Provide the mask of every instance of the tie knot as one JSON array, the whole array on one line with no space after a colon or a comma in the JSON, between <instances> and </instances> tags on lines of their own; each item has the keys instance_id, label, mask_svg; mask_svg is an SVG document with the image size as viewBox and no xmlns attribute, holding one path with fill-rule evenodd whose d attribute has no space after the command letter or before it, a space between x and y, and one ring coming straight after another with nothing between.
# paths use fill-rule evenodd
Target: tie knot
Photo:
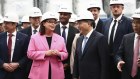
<instances>
[{"instance_id":1,"label":"tie knot","mask_svg":"<svg viewBox=\"0 0 140 79\"><path fill-rule=\"evenodd\" d=\"M37 31L37 30L35 28L33 31L35 35Z\"/></svg>"},{"instance_id":2,"label":"tie knot","mask_svg":"<svg viewBox=\"0 0 140 79\"><path fill-rule=\"evenodd\" d=\"M11 33L9 33L8 36L11 37L14 35Z\"/></svg>"},{"instance_id":3,"label":"tie knot","mask_svg":"<svg viewBox=\"0 0 140 79\"><path fill-rule=\"evenodd\" d=\"M87 40L89 38L85 36L84 35L84 39Z\"/></svg>"},{"instance_id":4,"label":"tie knot","mask_svg":"<svg viewBox=\"0 0 140 79\"><path fill-rule=\"evenodd\" d=\"M68 28L66 26L62 26L63 30L64 29Z\"/></svg>"},{"instance_id":5,"label":"tie knot","mask_svg":"<svg viewBox=\"0 0 140 79\"><path fill-rule=\"evenodd\" d=\"M116 23L117 21L115 18L114 22Z\"/></svg>"}]
</instances>

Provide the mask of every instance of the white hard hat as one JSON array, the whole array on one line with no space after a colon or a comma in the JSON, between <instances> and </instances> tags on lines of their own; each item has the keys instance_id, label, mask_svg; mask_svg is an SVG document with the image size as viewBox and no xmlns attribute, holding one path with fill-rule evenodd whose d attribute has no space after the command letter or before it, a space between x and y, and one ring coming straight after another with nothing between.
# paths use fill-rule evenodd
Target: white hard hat
<instances>
[{"instance_id":1,"label":"white hard hat","mask_svg":"<svg viewBox=\"0 0 140 79\"><path fill-rule=\"evenodd\" d=\"M29 17L38 17L42 16L41 10L40 9L36 7L32 7L29 14Z\"/></svg>"},{"instance_id":2,"label":"white hard hat","mask_svg":"<svg viewBox=\"0 0 140 79\"><path fill-rule=\"evenodd\" d=\"M29 16L28 15L24 15L26 16L23 16L21 22L31 22L29 20Z\"/></svg>"},{"instance_id":3,"label":"white hard hat","mask_svg":"<svg viewBox=\"0 0 140 79\"><path fill-rule=\"evenodd\" d=\"M0 23L3 23L3 18L0 14Z\"/></svg>"},{"instance_id":4,"label":"white hard hat","mask_svg":"<svg viewBox=\"0 0 140 79\"><path fill-rule=\"evenodd\" d=\"M52 18L57 20L58 18L57 14L56 14L52 12L46 12L42 15L41 22L47 19L52 19Z\"/></svg>"},{"instance_id":5,"label":"white hard hat","mask_svg":"<svg viewBox=\"0 0 140 79\"><path fill-rule=\"evenodd\" d=\"M13 12L9 12L5 14L7 15L4 16L4 21L10 22L14 22L18 23L19 22L19 18L17 14Z\"/></svg>"},{"instance_id":6,"label":"white hard hat","mask_svg":"<svg viewBox=\"0 0 140 79\"><path fill-rule=\"evenodd\" d=\"M120 4L124 5L124 0L110 0L110 5L116 4Z\"/></svg>"},{"instance_id":7,"label":"white hard hat","mask_svg":"<svg viewBox=\"0 0 140 79\"><path fill-rule=\"evenodd\" d=\"M132 18L140 18L140 8L136 9L136 10L132 16Z\"/></svg>"},{"instance_id":8,"label":"white hard hat","mask_svg":"<svg viewBox=\"0 0 140 79\"><path fill-rule=\"evenodd\" d=\"M76 14L72 14L70 20L69 18L69 22L75 22L77 19L77 15Z\"/></svg>"},{"instance_id":9,"label":"white hard hat","mask_svg":"<svg viewBox=\"0 0 140 79\"><path fill-rule=\"evenodd\" d=\"M94 20L94 18L91 12L87 11L80 13L78 16L77 20Z\"/></svg>"},{"instance_id":10,"label":"white hard hat","mask_svg":"<svg viewBox=\"0 0 140 79\"><path fill-rule=\"evenodd\" d=\"M72 10L72 8L68 6L64 5L61 5L58 11L58 13L63 12L69 13L73 13Z\"/></svg>"},{"instance_id":11,"label":"white hard hat","mask_svg":"<svg viewBox=\"0 0 140 79\"><path fill-rule=\"evenodd\" d=\"M93 3L89 3L87 10L91 9L89 8L95 8L93 7L98 8L99 8L100 11L101 7L100 4L96 2L91 2Z\"/></svg>"}]
</instances>

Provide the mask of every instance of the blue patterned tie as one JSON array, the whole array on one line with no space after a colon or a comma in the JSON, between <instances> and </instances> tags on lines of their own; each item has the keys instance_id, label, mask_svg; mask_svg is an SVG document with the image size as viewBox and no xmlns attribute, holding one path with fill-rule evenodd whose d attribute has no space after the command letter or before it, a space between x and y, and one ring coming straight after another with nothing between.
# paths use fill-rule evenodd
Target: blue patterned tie
<instances>
[{"instance_id":1,"label":"blue patterned tie","mask_svg":"<svg viewBox=\"0 0 140 79\"><path fill-rule=\"evenodd\" d=\"M33 34L36 34L37 30L35 30L37 29L33 30Z\"/></svg>"},{"instance_id":2,"label":"blue patterned tie","mask_svg":"<svg viewBox=\"0 0 140 79\"><path fill-rule=\"evenodd\" d=\"M62 26L63 29L62 36L64 39L66 43L66 34L65 30L67 27L66 26Z\"/></svg>"},{"instance_id":3,"label":"blue patterned tie","mask_svg":"<svg viewBox=\"0 0 140 79\"><path fill-rule=\"evenodd\" d=\"M84 49L87 42L88 37L84 37L82 45L82 54L84 51Z\"/></svg>"}]
</instances>

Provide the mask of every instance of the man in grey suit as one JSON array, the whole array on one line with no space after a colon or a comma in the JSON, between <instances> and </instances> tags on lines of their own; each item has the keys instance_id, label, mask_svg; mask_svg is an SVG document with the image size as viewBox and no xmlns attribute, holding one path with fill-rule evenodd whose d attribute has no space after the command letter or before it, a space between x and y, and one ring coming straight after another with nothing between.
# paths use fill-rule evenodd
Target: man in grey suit
<instances>
[{"instance_id":1,"label":"man in grey suit","mask_svg":"<svg viewBox=\"0 0 140 79\"><path fill-rule=\"evenodd\" d=\"M124 36L120 47L118 52L115 58L118 63L117 62L117 67L120 72L122 72L122 78L120 79L140 79L140 57L139 59L140 55L140 47L139 49L140 45L140 8L138 9L137 9L135 13L132 15L133 19L132 25L134 32L135 33L131 33Z\"/></svg>"},{"instance_id":2,"label":"man in grey suit","mask_svg":"<svg viewBox=\"0 0 140 79\"><path fill-rule=\"evenodd\" d=\"M81 13L78 18L78 27L82 35L78 38L76 46L75 58L74 63L74 70L73 75L74 79L109 79L109 53L108 46L106 38L102 34L98 32L93 29L93 26L95 26L95 22L94 22L92 13L88 11Z\"/></svg>"},{"instance_id":3,"label":"man in grey suit","mask_svg":"<svg viewBox=\"0 0 140 79\"><path fill-rule=\"evenodd\" d=\"M111 79L120 79L120 75L121 76L119 71L117 70L116 65L114 61L114 56L116 52L117 52L122 40L123 36L126 34L133 32L132 26L131 22L132 23L131 19L128 18L124 16L122 12L123 12L124 6L123 0L111 0L110 3L110 7L113 17L108 19L105 23L104 26L104 31L103 29L104 33L103 34L105 35L108 40L108 42L110 50L110 61L111 59L110 63L111 61L110 65Z\"/></svg>"}]
</instances>

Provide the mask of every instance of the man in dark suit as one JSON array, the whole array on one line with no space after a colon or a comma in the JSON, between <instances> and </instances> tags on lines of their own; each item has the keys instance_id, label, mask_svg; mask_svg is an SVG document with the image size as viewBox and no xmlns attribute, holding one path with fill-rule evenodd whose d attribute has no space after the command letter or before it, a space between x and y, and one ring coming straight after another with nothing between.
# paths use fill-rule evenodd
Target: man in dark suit
<instances>
[{"instance_id":1,"label":"man in dark suit","mask_svg":"<svg viewBox=\"0 0 140 79\"><path fill-rule=\"evenodd\" d=\"M30 38L31 35L37 33L35 32L39 32L40 26L40 22L42 14L40 9L36 7L32 7L34 8L31 8L29 15L29 19L31 24L31 26L27 28L20 31L21 32L27 34Z\"/></svg>"},{"instance_id":2,"label":"man in dark suit","mask_svg":"<svg viewBox=\"0 0 140 79\"><path fill-rule=\"evenodd\" d=\"M66 47L68 52L68 59L63 62L65 71L65 79L71 79L72 77L70 73L70 58L72 43L76 33L78 33L78 30L73 26L72 26L69 24L69 20L71 16L72 12L68 6L61 6L59 10L59 18L60 22L57 26L56 24L55 32L60 35L64 37L66 43ZM63 36L64 34L65 32L65 37Z\"/></svg>"},{"instance_id":3,"label":"man in dark suit","mask_svg":"<svg viewBox=\"0 0 140 79\"><path fill-rule=\"evenodd\" d=\"M40 9L36 7L32 7L34 8L31 8L29 15L29 19L31 24L31 26L27 28L20 31L21 32L29 36L28 37L30 40L30 38L32 34L37 34L35 33L39 32L40 26L40 22L42 14ZM29 75L30 69L32 64L32 60L30 60L27 65L27 70L26 68L27 72L27 75ZM28 78L27 77L27 79L28 79Z\"/></svg>"},{"instance_id":4,"label":"man in dark suit","mask_svg":"<svg viewBox=\"0 0 140 79\"><path fill-rule=\"evenodd\" d=\"M14 13L7 13L4 18L4 27L6 31L6 32L1 33L0 36L0 79L25 79L26 75L25 74L25 69L27 61L28 63L27 53L26 55L27 51L28 39L27 35L24 34L16 31L16 27L18 22L18 16Z\"/></svg>"},{"instance_id":5,"label":"man in dark suit","mask_svg":"<svg viewBox=\"0 0 140 79\"><path fill-rule=\"evenodd\" d=\"M110 50L110 61L111 59L110 63L111 61L110 65L111 79L120 79L120 75L121 76L119 71L117 70L116 65L114 61L114 54L117 53L119 47L121 42L124 35L129 33L133 32L132 26L131 22L132 23L131 19L130 19L126 17L122 14L124 7L123 1L121 0L111 0L110 3L110 7L113 17L108 19L105 23L103 31L104 31L104 34L108 40L108 42Z\"/></svg>"},{"instance_id":6,"label":"man in dark suit","mask_svg":"<svg viewBox=\"0 0 140 79\"><path fill-rule=\"evenodd\" d=\"M103 28L103 21L99 18L100 10L101 9L99 3L98 4L95 0L95 2L89 4L88 8L86 9L89 11L93 14L93 17L95 21L95 28L94 29L99 32L102 33L103 31L102 32Z\"/></svg>"},{"instance_id":7,"label":"man in dark suit","mask_svg":"<svg viewBox=\"0 0 140 79\"><path fill-rule=\"evenodd\" d=\"M122 72L122 78L120 79L140 79L140 47L139 49L140 45L140 8L138 9L137 9L135 13L132 15L133 19L132 25L134 32L135 33L132 33L128 34L123 37L122 42L120 46L119 51L118 51L116 56L115 57L115 58L117 62L117 67L120 72Z\"/></svg>"},{"instance_id":8,"label":"man in dark suit","mask_svg":"<svg viewBox=\"0 0 140 79\"><path fill-rule=\"evenodd\" d=\"M76 48L74 64L74 71L73 73L74 79L109 79L109 53L107 41L105 37L100 33L94 30L93 31L93 26L95 26L94 20L93 20L91 12L87 11L80 14L77 23L78 21L78 26L81 34L83 35L79 37L77 41Z\"/></svg>"}]
</instances>

